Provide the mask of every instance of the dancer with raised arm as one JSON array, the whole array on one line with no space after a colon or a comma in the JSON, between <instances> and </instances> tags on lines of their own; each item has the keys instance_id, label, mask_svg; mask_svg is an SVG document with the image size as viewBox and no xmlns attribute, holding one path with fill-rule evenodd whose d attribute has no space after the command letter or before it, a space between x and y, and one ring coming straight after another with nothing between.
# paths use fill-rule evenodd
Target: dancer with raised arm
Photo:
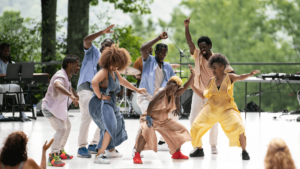
<instances>
[{"instance_id":1,"label":"dancer with raised arm","mask_svg":"<svg viewBox=\"0 0 300 169\"><path fill-rule=\"evenodd\" d=\"M175 76L171 77L165 87L156 89L152 99L146 111L141 115L140 120L140 128L136 142L135 147L137 151L132 161L136 164L141 164L143 163L140 156L141 151L146 150L152 150L157 152L157 140L156 136L155 131L159 132L163 137L168 145L173 159L188 159L189 157L182 154L180 150L182 144L188 141L191 141L191 138L189 134L187 129L182 125L173 119L168 117L168 114L176 109L175 102L175 97L181 96L189 87L192 83L195 75L194 71L190 65L191 75L188 81L181 88L182 81L179 77Z\"/></svg>"},{"instance_id":2,"label":"dancer with raised arm","mask_svg":"<svg viewBox=\"0 0 300 169\"><path fill-rule=\"evenodd\" d=\"M151 100L155 90L161 87L165 87L170 78L175 75L172 67L169 63L164 61L167 55L168 51L168 46L163 43L159 43L155 46L154 50L155 54L154 58L149 52L154 44L163 39L169 38L167 32L162 32L159 36L155 38L150 41L143 44L140 49L142 57L143 65L143 73L140 84L139 88L146 88L148 93L142 94L137 94L137 103L143 113L146 111ZM176 121L178 120L180 113L179 97L176 97L175 100L177 109L172 112L170 112L169 117ZM162 135L158 143L158 151L169 151L169 148L164 139ZM134 158L136 150L133 149L132 155Z\"/></svg>"},{"instance_id":3,"label":"dancer with raised arm","mask_svg":"<svg viewBox=\"0 0 300 169\"><path fill-rule=\"evenodd\" d=\"M139 93L147 93L146 89L140 88L139 89L135 87L120 75L118 71L122 71L127 68L130 64L131 58L127 50L121 48L117 48L113 46L104 50L99 61L99 65L103 68L96 74L91 83L93 88L94 93L89 103L89 111L92 118L97 125L100 129L100 139L98 144L96 148L98 151L97 155L95 156L94 163L103 164L108 164L111 162L106 159L107 156L111 158L123 156L114 148L120 145L123 141L127 140L127 133L125 129L124 119L122 114L120 113L119 108L116 104L116 100L115 93L120 92L120 85L124 85L123 86Z\"/></svg>"},{"instance_id":4,"label":"dancer with raised arm","mask_svg":"<svg viewBox=\"0 0 300 169\"><path fill-rule=\"evenodd\" d=\"M243 80L260 72L259 70L255 70L250 73L246 74L239 75L228 73L224 73L225 69L229 64L225 56L217 53L214 53L210 58L208 62L208 66L212 69L214 76L210 81L207 88L203 91L199 90L193 84L192 87L193 91L202 99L207 98L208 100L201 111L195 119L190 132L193 139L192 142L193 147L199 151L199 156L202 157L204 156L202 145L202 138L204 134L218 122L220 123L222 128L226 135L229 139L229 146L235 146L242 147L242 160L249 160L250 158L248 153L246 150L246 144L245 127L236 103L234 102L233 93L234 82Z\"/></svg>"},{"instance_id":5,"label":"dancer with raised arm","mask_svg":"<svg viewBox=\"0 0 300 169\"><path fill-rule=\"evenodd\" d=\"M78 143L78 151L77 156L81 158L91 158L91 154L97 154L96 147L99 141L100 137L100 130L98 127L95 132L92 140L89 145L88 144L88 138L89 128L92 121L89 111L89 102L93 95L93 89L91 85L92 80L97 73L100 68L98 62L104 49L109 48L114 42L111 38L106 38L101 44L100 50L92 43L92 42L101 35L113 33L114 31L110 30L116 25L112 24L103 30L85 37L83 41L83 47L85 54L80 72L80 76L78 81L77 92L79 96L79 105L80 109L81 119L79 130ZM87 146L88 145L88 149Z\"/></svg>"},{"instance_id":6,"label":"dancer with raised arm","mask_svg":"<svg viewBox=\"0 0 300 169\"><path fill-rule=\"evenodd\" d=\"M185 30L185 34L187 42L189 46L190 52L193 57L195 61L195 72L194 87L202 91L208 86L210 79L214 76L212 70L207 65L208 60L213 54L211 50L212 46L212 42L209 37L205 36L200 37L197 42L198 50L192 40L189 30L190 18L188 18L184 20ZM199 97L195 92L192 97L192 102L190 116L189 115L190 124L192 124L194 120L202 109L207 101L207 99ZM216 123L210 130L209 142L211 146L211 154L218 154L217 148L218 128L218 123ZM200 156L200 152L198 149L195 149L190 153L190 157L196 157ZM232 68L229 64L224 71L226 73L231 72L229 73L234 73Z\"/></svg>"}]
</instances>

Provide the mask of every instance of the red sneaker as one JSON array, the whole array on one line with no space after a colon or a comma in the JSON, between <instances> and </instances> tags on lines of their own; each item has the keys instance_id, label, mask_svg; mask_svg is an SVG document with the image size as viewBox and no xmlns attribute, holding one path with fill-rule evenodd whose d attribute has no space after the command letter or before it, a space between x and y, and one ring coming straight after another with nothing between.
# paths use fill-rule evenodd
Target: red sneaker
<instances>
[{"instance_id":1,"label":"red sneaker","mask_svg":"<svg viewBox=\"0 0 300 169\"><path fill-rule=\"evenodd\" d=\"M65 151L66 150L62 150L60 156L61 159L71 159L74 157L72 155L68 155Z\"/></svg>"},{"instance_id":2,"label":"red sneaker","mask_svg":"<svg viewBox=\"0 0 300 169\"><path fill-rule=\"evenodd\" d=\"M141 161L140 153L136 152L135 153L135 157L134 155L133 162L136 164L143 164L142 159Z\"/></svg>"},{"instance_id":3,"label":"red sneaker","mask_svg":"<svg viewBox=\"0 0 300 169\"><path fill-rule=\"evenodd\" d=\"M174 159L189 159L189 157L182 154L180 150L176 152L172 155L173 160Z\"/></svg>"}]
</instances>

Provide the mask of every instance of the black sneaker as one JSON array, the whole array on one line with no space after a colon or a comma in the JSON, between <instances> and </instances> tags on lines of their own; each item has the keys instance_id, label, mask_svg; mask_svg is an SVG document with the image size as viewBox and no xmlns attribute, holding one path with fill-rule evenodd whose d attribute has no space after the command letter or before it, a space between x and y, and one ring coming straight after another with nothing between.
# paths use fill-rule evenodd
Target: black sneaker
<instances>
[{"instance_id":1,"label":"black sneaker","mask_svg":"<svg viewBox=\"0 0 300 169\"><path fill-rule=\"evenodd\" d=\"M201 149L196 148L196 150L195 150L188 155L191 157L204 157L204 153L203 148Z\"/></svg>"},{"instance_id":2,"label":"black sneaker","mask_svg":"<svg viewBox=\"0 0 300 169\"><path fill-rule=\"evenodd\" d=\"M242 153L242 160L250 160L250 157L247 151L245 150L243 150Z\"/></svg>"}]
</instances>

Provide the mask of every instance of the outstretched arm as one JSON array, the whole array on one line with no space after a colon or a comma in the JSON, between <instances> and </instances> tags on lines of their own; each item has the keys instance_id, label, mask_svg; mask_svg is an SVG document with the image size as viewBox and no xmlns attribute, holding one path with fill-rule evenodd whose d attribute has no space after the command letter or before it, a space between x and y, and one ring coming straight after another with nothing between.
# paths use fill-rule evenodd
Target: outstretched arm
<instances>
[{"instance_id":1,"label":"outstretched arm","mask_svg":"<svg viewBox=\"0 0 300 169\"><path fill-rule=\"evenodd\" d=\"M152 40L143 44L141 47L140 51L142 56L142 58L144 61L147 60L148 56L149 58L149 54L148 52L151 47L160 40L163 39L167 39L168 37L168 36L167 32L162 32L161 35L160 35Z\"/></svg>"},{"instance_id":2,"label":"outstretched arm","mask_svg":"<svg viewBox=\"0 0 300 169\"><path fill-rule=\"evenodd\" d=\"M109 26L105 29L93 34L89 35L88 36L84 38L83 43L85 49L89 49L92 45L92 43L91 42L100 36L104 34L111 33L115 32L110 30L116 25L114 24L113 24Z\"/></svg>"},{"instance_id":3,"label":"outstretched arm","mask_svg":"<svg viewBox=\"0 0 300 169\"><path fill-rule=\"evenodd\" d=\"M198 89L193 85L191 87L194 92L200 97L203 99L205 99L205 97L203 95L203 91L202 91Z\"/></svg>"},{"instance_id":4,"label":"outstretched arm","mask_svg":"<svg viewBox=\"0 0 300 169\"><path fill-rule=\"evenodd\" d=\"M185 30L185 34L187 42L189 46L190 52L192 55L194 54L195 46L193 42L192 43L192 39L189 31L189 27L190 17L188 18L185 20L184 19Z\"/></svg>"},{"instance_id":5,"label":"outstretched arm","mask_svg":"<svg viewBox=\"0 0 300 169\"><path fill-rule=\"evenodd\" d=\"M189 70L190 68L191 74L189 80L182 86L184 87L179 88L175 94L176 97L178 97L182 95L193 83L194 82L195 72L191 65L189 65Z\"/></svg>"},{"instance_id":6,"label":"outstretched arm","mask_svg":"<svg viewBox=\"0 0 300 169\"><path fill-rule=\"evenodd\" d=\"M132 90L137 92L141 94L147 93L147 90L144 88L137 88L134 86L120 75L118 71L116 71L117 76L121 85Z\"/></svg>"},{"instance_id":7,"label":"outstretched arm","mask_svg":"<svg viewBox=\"0 0 300 169\"><path fill-rule=\"evenodd\" d=\"M239 75L233 74L229 74L230 79L232 83L236 81L241 81L246 79L250 77L251 76L256 75L254 74L260 73L260 70L253 70L251 73Z\"/></svg>"}]
</instances>

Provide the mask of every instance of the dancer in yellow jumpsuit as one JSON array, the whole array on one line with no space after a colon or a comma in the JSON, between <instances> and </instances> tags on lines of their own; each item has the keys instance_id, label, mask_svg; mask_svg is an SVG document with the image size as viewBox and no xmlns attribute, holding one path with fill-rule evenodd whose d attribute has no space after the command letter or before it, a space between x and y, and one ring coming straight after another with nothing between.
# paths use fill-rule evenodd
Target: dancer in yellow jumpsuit
<instances>
[{"instance_id":1,"label":"dancer in yellow jumpsuit","mask_svg":"<svg viewBox=\"0 0 300 169\"><path fill-rule=\"evenodd\" d=\"M203 98L205 97L209 99L202 110L193 122L192 127L190 133L193 139L192 142L193 148L197 147L198 153L193 153L198 155L194 157L203 157L204 155L201 139L206 132L218 122L220 123L222 128L230 141L229 146L235 146L242 147L242 160L248 160L250 159L249 155L246 150L246 146L245 127L239 111L233 97L233 86L235 81L243 80L260 72L259 70L255 70L250 73L246 74L239 75L227 73L224 73L224 70L228 64L225 56L220 54L216 53L209 59L208 64L213 70L214 77L210 80L208 87L202 92L199 90L197 90L193 85L192 88L196 94Z\"/></svg>"}]
</instances>

